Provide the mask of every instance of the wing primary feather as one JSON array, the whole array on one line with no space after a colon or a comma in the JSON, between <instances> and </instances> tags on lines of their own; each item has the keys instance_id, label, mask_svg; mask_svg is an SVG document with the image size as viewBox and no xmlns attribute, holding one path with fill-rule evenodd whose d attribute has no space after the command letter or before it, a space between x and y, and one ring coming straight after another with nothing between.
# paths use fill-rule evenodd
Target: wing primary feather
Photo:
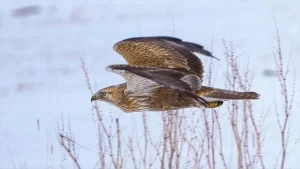
<instances>
[{"instance_id":1,"label":"wing primary feather","mask_svg":"<svg viewBox=\"0 0 300 169\"><path fill-rule=\"evenodd\" d=\"M217 58L218 57L213 56L211 52L205 49L204 48L202 45L197 44L189 42L181 41L183 42L179 43L186 47L192 52L196 52L204 55L207 56L211 57L218 60L219 61L221 60Z\"/></svg>"}]
</instances>

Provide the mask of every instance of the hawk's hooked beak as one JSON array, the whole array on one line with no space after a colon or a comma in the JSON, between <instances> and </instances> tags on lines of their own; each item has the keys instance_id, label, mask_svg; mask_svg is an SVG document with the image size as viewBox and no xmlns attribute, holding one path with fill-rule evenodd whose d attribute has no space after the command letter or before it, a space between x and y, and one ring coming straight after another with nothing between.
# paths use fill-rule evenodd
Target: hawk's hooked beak
<instances>
[{"instance_id":1,"label":"hawk's hooked beak","mask_svg":"<svg viewBox=\"0 0 300 169\"><path fill-rule=\"evenodd\" d=\"M94 94L91 98L91 102L95 100L96 100L96 96Z\"/></svg>"}]
</instances>

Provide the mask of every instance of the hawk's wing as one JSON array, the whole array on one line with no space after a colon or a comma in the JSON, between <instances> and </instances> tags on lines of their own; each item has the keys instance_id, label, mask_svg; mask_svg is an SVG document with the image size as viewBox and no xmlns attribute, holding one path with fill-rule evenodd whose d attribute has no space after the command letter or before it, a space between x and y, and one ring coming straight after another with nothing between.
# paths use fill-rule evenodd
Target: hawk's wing
<instances>
[{"instance_id":1,"label":"hawk's wing","mask_svg":"<svg viewBox=\"0 0 300 169\"><path fill-rule=\"evenodd\" d=\"M174 69L170 68L164 68L142 67L138 66L120 65L111 65L106 68L106 70L119 74L125 78L127 82L127 88L131 91L135 91L145 92L142 90L149 90L148 87L156 86L156 90L159 87L165 87L173 89L173 90L193 98L205 106L207 103L205 100L195 94L196 90L201 89L201 80L198 76L191 74L187 74L187 71L185 69L175 68Z\"/></svg>"},{"instance_id":2,"label":"hawk's wing","mask_svg":"<svg viewBox=\"0 0 300 169\"><path fill-rule=\"evenodd\" d=\"M190 73L195 74L202 79L204 70L201 60L192 52L196 52L210 57L214 57L209 51L205 50L203 46L189 42L185 42L180 39L172 37L158 36L153 37L138 37L126 39L118 42L113 47L115 51L122 55L129 65L136 66L147 66L151 67L172 68L183 68L190 71Z\"/></svg>"}]
</instances>

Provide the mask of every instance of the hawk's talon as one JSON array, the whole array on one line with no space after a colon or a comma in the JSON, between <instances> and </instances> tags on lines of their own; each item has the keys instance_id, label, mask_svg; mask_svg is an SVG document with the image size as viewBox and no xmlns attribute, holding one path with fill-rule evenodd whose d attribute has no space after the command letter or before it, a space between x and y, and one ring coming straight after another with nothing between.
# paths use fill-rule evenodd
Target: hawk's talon
<instances>
[{"instance_id":1,"label":"hawk's talon","mask_svg":"<svg viewBox=\"0 0 300 169\"><path fill-rule=\"evenodd\" d=\"M223 101L212 101L214 102L210 102L204 107L209 108L215 108L220 107L223 103Z\"/></svg>"}]
</instances>

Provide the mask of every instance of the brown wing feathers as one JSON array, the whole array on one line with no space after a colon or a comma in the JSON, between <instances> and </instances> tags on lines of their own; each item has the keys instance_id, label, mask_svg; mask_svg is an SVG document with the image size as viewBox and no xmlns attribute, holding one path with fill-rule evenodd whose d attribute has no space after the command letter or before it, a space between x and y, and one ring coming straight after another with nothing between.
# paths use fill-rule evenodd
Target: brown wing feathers
<instances>
[{"instance_id":1,"label":"brown wing feathers","mask_svg":"<svg viewBox=\"0 0 300 169\"><path fill-rule=\"evenodd\" d=\"M172 37L160 36L156 36L154 37L141 37L129 38L116 43L114 46L115 51L121 54L127 61L129 65L133 65L157 67L167 67L172 68L179 67L188 69L194 74L198 75L202 80L203 76L203 66L201 60L195 55L191 52L197 52L203 54L207 56L213 57L210 52L204 49L203 46L189 42L185 42L180 39Z\"/></svg>"},{"instance_id":2,"label":"brown wing feathers","mask_svg":"<svg viewBox=\"0 0 300 169\"><path fill-rule=\"evenodd\" d=\"M128 63L130 65L144 66L157 67L179 67L188 69L188 66L186 64L186 58L180 56L179 57L177 52L173 50L164 48L154 43L138 41L120 41L114 45L114 50L121 54Z\"/></svg>"},{"instance_id":3,"label":"brown wing feathers","mask_svg":"<svg viewBox=\"0 0 300 169\"><path fill-rule=\"evenodd\" d=\"M122 41L144 41L149 40L147 41L156 40L161 40L168 41L176 43L185 47L191 52L197 52L206 56L212 57L218 60L220 60L219 59L213 56L212 53L205 49L204 50L204 46L195 43L189 42L183 41L183 40L178 38L165 36L155 36L151 37L137 37L129 38Z\"/></svg>"}]
</instances>

